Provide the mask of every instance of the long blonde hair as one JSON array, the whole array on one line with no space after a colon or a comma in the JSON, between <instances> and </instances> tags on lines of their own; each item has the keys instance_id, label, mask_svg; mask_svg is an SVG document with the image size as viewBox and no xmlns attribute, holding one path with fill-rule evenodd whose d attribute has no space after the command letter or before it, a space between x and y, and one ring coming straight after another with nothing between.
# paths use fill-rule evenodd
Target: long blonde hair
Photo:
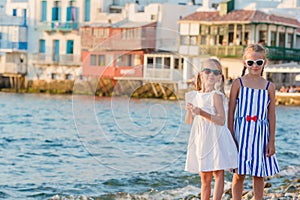
<instances>
[{"instance_id":1,"label":"long blonde hair","mask_svg":"<svg viewBox=\"0 0 300 200\"><path fill-rule=\"evenodd\" d=\"M265 60L266 61L267 61L267 57L268 49L267 49L261 45L259 44L251 44L249 45L245 48L243 56L243 60L245 60L246 55L249 53L253 52L257 53L261 53ZM242 71L242 76L244 76L247 68L245 65ZM261 77L263 74L264 68L263 68L261 73Z\"/></svg>"}]
</instances>

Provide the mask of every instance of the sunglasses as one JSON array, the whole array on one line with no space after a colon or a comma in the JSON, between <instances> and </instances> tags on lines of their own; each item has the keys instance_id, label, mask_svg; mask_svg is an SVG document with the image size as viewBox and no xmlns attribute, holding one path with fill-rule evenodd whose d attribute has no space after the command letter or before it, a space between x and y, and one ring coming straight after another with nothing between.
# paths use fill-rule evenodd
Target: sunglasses
<instances>
[{"instance_id":1,"label":"sunglasses","mask_svg":"<svg viewBox=\"0 0 300 200\"><path fill-rule=\"evenodd\" d=\"M264 64L264 59L259 59L257 60L246 60L246 65L249 67L253 66L254 63L258 66L260 67L261 66Z\"/></svg>"},{"instance_id":2,"label":"sunglasses","mask_svg":"<svg viewBox=\"0 0 300 200\"><path fill-rule=\"evenodd\" d=\"M204 68L202 71L206 74L208 75L208 74L212 73L216 76L220 75L221 74L221 70L213 70L208 68Z\"/></svg>"}]
</instances>

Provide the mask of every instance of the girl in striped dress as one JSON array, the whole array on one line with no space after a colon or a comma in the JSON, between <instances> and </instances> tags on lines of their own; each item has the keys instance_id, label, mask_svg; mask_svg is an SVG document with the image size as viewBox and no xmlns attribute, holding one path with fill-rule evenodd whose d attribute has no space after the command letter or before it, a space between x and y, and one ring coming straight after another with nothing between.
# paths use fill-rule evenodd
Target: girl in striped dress
<instances>
[{"instance_id":1,"label":"girl in striped dress","mask_svg":"<svg viewBox=\"0 0 300 200\"><path fill-rule=\"evenodd\" d=\"M237 150L235 146L234 140L226 124L226 113L228 104L228 100L224 93L224 83L220 62L215 59L209 59L203 62L201 71L197 76L197 82L196 87L197 91L191 91L195 93L187 102L186 108L187 112L186 119L186 123L192 124L187 152L187 156L185 170L194 173L199 173L201 177L201 200L210 200L212 176L215 178L214 191L213 196L215 200L221 200L224 186L224 170L228 170L237 167Z\"/></svg>"},{"instance_id":2,"label":"girl in striped dress","mask_svg":"<svg viewBox=\"0 0 300 200\"><path fill-rule=\"evenodd\" d=\"M262 77L263 70L267 61L266 55L267 53L265 48L258 44L248 45L244 52L243 59L244 67L241 78L235 79L230 90L228 117L228 126L235 139L238 150L238 168L233 177L232 186L232 190L233 200L237 200L242 198L243 186L245 175L249 175L253 177L254 198L257 200L263 200L264 181L264 177L271 176L279 172L279 169L275 154L275 124L276 120L275 109L275 85ZM246 70L248 70L248 74L245 75Z\"/></svg>"}]
</instances>

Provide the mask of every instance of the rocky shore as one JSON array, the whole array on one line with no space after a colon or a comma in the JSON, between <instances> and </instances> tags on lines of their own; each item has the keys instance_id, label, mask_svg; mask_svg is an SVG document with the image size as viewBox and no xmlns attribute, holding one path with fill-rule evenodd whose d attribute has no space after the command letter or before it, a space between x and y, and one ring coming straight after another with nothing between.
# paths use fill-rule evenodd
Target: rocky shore
<instances>
[{"instance_id":1,"label":"rocky shore","mask_svg":"<svg viewBox=\"0 0 300 200\"><path fill-rule=\"evenodd\" d=\"M300 178L299 178L292 180L288 179L284 179L283 184L284 185L279 187L279 188L275 187L270 183L266 181L265 183L264 190L264 200L300 200ZM250 200L254 199L254 194L252 190L244 190L242 199L245 200ZM231 188L225 191L222 200L231 200L232 198ZM190 195L182 199L185 200L195 200L199 199L200 200L200 194L196 195L198 196L192 195Z\"/></svg>"}]
</instances>

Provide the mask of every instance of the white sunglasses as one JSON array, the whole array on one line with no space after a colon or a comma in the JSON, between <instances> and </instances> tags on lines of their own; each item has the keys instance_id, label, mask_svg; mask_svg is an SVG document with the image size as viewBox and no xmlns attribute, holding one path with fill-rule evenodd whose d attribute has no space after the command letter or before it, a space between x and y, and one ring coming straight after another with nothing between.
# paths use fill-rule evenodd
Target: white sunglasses
<instances>
[{"instance_id":1,"label":"white sunglasses","mask_svg":"<svg viewBox=\"0 0 300 200\"><path fill-rule=\"evenodd\" d=\"M246 65L249 67L253 66L254 62L258 67L259 65L259 67L263 65L265 61L263 60L265 59L252 60L248 59L250 60L246 60Z\"/></svg>"}]
</instances>

